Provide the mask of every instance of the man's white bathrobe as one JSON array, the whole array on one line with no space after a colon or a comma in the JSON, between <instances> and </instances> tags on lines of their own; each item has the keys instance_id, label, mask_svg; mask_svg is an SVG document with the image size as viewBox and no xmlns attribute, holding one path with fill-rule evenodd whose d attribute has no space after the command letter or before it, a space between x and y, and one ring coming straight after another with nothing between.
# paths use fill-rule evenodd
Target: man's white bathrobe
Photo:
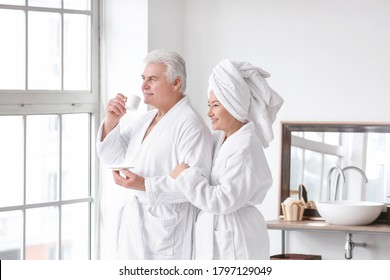
<instances>
[{"instance_id":1,"label":"man's white bathrobe","mask_svg":"<svg viewBox=\"0 0 390 280\"><path fill-rule=\"evenodd\" d=\"M181 188L184 194L191 203L201 209L196 222L195 244L196 259L269 259L269 238L267 228L263 216L255 206L262 203L268 190L272 184L272 176L260 140L256 135L253 123L249 122L223 142L225 136L223 132L214 133L214 156L211 177L211 185L198 168L192 167L182 172L177 178L177 188Z\"/></svg>"},{"instance_id":2,"label":"man's white bathrobe","mask_svg":"<svg viewBox=\"0 0 390 280\"><path fill-rule=\"evenodd\" d=\"M144 177L146 192L127 189L128 198L122 209L118 231L117 246L118 258L123 259L191 259L193 255L193 227L196 216L197 210L181 193L170 192L169 197L154 197L153 193L149 195L160 200L159 204L151 207L147 194L149 189L158 188L170 190L174 188L175 181L169 175L173 168L182 161L199 168L204 176L209 177L212 159L212 140L210 131L202 119L195 111L191 105L189 99L185 96L172 108L160 120L144 140L145 132L157 114L157 110L151 110L125 129L121 129L119 125L112 130L101 143L102 125L99 131L97 141L97 150L100 160L108 165L124 164L135 167L132 171Z\"/></svg>"}]
</instances>

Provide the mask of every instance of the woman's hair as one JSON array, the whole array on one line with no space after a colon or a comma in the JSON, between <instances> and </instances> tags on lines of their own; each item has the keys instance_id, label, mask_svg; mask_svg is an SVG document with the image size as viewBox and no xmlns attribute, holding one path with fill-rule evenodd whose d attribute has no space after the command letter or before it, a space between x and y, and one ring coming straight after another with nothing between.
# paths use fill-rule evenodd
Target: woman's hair
<instances>
[{"instance_id":1,"label":"woman's hair","mask_svg":"<svg viewBox=\"0 0 390 280\"><path fill-rule=\"evenodd\" d=\"M181 85L179 89L184 94L186 87L186 68L184 59L177 53L169 50L161 49L157 49L148 53L145 58L143 62L147 64L154 63L161 63L167 66L166 73L167 79L169 83L173 83L176 78L179 78L181 81Z\"/></svg>"}]
</instances>

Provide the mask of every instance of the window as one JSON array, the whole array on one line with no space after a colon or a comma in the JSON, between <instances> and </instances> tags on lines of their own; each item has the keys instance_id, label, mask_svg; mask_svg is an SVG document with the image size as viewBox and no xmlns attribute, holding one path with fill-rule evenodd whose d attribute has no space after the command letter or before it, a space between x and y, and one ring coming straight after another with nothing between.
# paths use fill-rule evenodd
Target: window
<instances>
[{"instance_id":1,"label":"window","mask_svg":"<svg viewBox=\"0 0 390 280\"><path fill-rule=\"evenodd\" d=\"M366 174L368 178L368 182L366 187L364 191L364 197L369 201L379 201L383 202L388 203L390 202L390 135L385 133L367 133L366 158Z\"/></svg>"},{"instance_id":2,"label":"window","mask_svg":"<svg viewBox=\"0 0 390 280\"><path fill-rule=\"evenodd\" d=\"M291 186L297 189L300 184L304 184L310 193L310 197L324 198L326 194L325 193L327 181L327 171L333 166L340 165L345 155L345 151L342 145L342 140L341 133L337 132L292 132L291 161Z\"/></svg>"},{"instance_id":3,"label":"window","mask_svg":"<svg viewBox=\"0 0 390 280\"><path fill-rule=\"evenodd\" d=\"M96 178L94 151L95 130L98 110L98 1L84 0L0 0L0 109L0 259L91 259L92 223L94 210L93 187Z\"/></svg>"}]
</instances>

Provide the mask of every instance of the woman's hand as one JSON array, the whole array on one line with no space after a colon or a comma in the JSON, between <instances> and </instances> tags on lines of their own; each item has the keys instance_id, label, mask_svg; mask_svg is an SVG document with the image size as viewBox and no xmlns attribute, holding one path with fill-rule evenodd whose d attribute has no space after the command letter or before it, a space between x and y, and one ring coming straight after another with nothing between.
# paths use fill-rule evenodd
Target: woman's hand
<instances>
[{"instance_id":1,"label":"woman's hand","mask_svg":"<svg viewBox=\"0 0 390 280\"><path fill-rule=\"evenodd\" d=\"M113 171L113 175L115 183L126 188L134 189L138 190L145 191L145 186L144 181L145 181L144 177L141 176L126 169L122 169L124 170L117 171Z\"/></svg>"},{"instance_id":2,"label":"woman's hand","mask_svg":"<svg viewBox=\"0 0 390 280\"><path fill-rule=\"evenodd\" d=\"M185 163L180 163L182 164L177 165L172 171L170 175L172 177L175 179L186 169L189 168L189 165Z\"/></svg>"}]
</instances>

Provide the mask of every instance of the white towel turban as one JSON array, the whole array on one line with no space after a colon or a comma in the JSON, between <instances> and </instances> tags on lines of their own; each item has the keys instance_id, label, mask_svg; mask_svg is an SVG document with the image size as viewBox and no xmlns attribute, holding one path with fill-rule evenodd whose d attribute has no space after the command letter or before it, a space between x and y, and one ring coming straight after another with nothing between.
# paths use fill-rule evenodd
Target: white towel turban
<instances>
[{"instance_id":1,"label":"white towel turban","mask_svg":"<svg viewBox=\"0 0 390 280\"><path fill-rule=\"evenodd\" d=\"M259 67L254 66L246 62L235 62L225 59L220 62L213 70L209 78L209 87L208 92L213 91L216 97L232 116L241 122L245 123L249 121L253 122L255 126L257 135L260 139L264 148L268 147L269 143L273 140L274 137L272 129L272 125L275 120L276 115L283 103L283 99L269 86L265 79L271 75Z\"/></svg>"}]
</instances>

